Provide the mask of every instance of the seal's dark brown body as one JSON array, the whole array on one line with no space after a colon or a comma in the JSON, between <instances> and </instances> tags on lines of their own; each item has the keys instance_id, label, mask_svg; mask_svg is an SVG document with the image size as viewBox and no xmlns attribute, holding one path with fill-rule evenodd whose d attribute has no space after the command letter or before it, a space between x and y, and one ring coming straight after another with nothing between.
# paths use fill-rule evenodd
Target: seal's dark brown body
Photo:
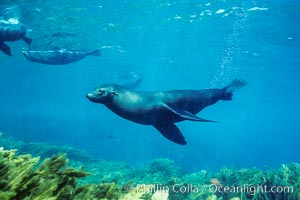
<instances>
[{"instance_id":1,"label":"seal's dark brown body","mask_svg":"<svg viewBox=\"0 0 300 200\"><path fill-rule=\"evenodd\" d=\"M158 92L139 92L127 89L121 86L112 84L103 86L87 95L89 100L96 103L101 103L108 107L112 111L118 115L128 120L141 124L148 125L152 125L168 139L178 144L185 145L186 141L180 131L174 123L186 120L208 122L214 122L211 120L207 120L194 115L196 114L206 107L215 103L220 100L231 100L233 92L242 87L245 86L246 82L239 80L234 80L231 84L221 89L186 90L177 90Z\"/></svg>"}]
</instances>

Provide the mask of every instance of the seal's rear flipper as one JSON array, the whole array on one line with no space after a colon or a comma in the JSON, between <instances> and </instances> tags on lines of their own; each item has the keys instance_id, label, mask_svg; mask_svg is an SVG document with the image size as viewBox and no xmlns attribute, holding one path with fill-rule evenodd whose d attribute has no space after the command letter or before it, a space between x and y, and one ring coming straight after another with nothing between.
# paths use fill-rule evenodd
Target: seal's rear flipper
<instances>
[{"instance_id":1,"label":"seal's rear flipper","mask_svg":"<svg viewBox=\"0 0 300 200\"><path fill-rule=\"evenodd\" d=\"M0 42L0 50L6 54L6 55L11 56L12 56L11 51L9 46L2 42Z\"/></svg>"},{"instance_id":2,"label":"seal's rear flipper","mask_svg":"<svg viewBox=\"0 0 300 200\"><path fill-rule=\"evenodd\" d=\"M222 95L220 99L223 100L232 100L233 92L234 92L243 87L247 85L248 83L245 81L240 79L236 79L234 80L228 85L221 89L221 91L223 91Z\"/></svg>"},{"instance_id":3,"label":"seal's rear flipper","mask_svg":"<svg viewBox=\"0 0 300 200\"><path fill-rule=\"evenodd\" d=\"M89 55L96 56L101 56L101 51L99 50L93 50L95 51L91 51L89 54Z\"/></svg>"},{"instance_id":4,"label":"seal's rear flipper","mask_svg":"<svg viewBox=\"0 0 300 200\"><path fill-rule=\"evenodd\" d=\"M21 38L23 39L23 41L29 45L32 43L32 39L25 37Z\"/></svg>"},{"instance_id":5,"label":"seal's rear flipper","mask_svg":"<svg viewBox=\"0 0 300 200\"><path fill-rule=\"evenodd\" d=\"M184 137L176 125L172 123L158 123L160 124L155 124L154 126L163 136L172 141L178 144L182 145L186 145L187 143Z\"/></svg>"},{"instance_id":6,"label":"seal's rear flipper","mask_svg":"<svg viewBox=\"0 0 300 200\"><path fill-rule=\"evenodd\" d=\"M207 122L217 122L212 120L207 120L199 117L193 114L188 111L184 110L179 107L175 105L170 106L165 104L163 104L166 108L174 113L180 117L186 120L194 121Z\"/></svg>"}]
</instances>

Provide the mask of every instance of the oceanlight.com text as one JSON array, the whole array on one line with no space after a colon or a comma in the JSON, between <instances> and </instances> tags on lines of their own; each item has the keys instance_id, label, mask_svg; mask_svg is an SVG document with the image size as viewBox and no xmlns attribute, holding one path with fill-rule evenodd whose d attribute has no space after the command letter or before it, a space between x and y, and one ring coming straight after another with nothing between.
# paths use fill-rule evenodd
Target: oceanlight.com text
<instances>
[{"instance_id":1,"label":"oceanlight.com text","mask_svg":"<svg viewBox=\"0 0 300 200\"><path fill-rule=\"evenodd\" d=\"M206 185L188 184L180 185L182 184L177 184L165 186L161 184L139 184L134 188L139 192L151 192L162 191L178 193L202 193L206 192L215 193L246 193L252 195L256 194L257 193L293 193L295 189L291 186L281 186L253 185L245 184L241 186L219 186L212 184Z\"/></svg>"},{"instance_id":2,"label":"oceanlight.com text","mask_svg":"<svg viewBox=\"0 0 300 200\"><path fill-rule=\"evenodd\" d=\"M225 186L221 187L213 184L207 186L209 191L214 193L218 192L223 193L247 193L253 195L257 193L293 193L294 190L292 186L270 186L272 187L265 185L262 186L258 185L251 185L245 184L241 186Z\"/></svg>"}]
</instances>

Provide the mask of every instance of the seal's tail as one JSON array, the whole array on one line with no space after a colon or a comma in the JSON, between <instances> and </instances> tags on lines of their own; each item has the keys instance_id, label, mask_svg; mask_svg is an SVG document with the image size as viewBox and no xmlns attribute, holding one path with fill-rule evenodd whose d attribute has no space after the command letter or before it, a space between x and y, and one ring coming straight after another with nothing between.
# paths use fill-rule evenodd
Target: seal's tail
<instances>
[{"instance_id":1,"label":"seal's tail","mask_svg":"<svg viewBox=\"0 0 300 200\"><path fill-rule=\"evenodd\" d=\"M223 92L223 96L222 96L221 100L232 100L233 92L234 92L243 87L247 85L248 83L245 81L240 79L236 79L234 80L228 85L223 88L222 87Z\"/></svg>"}]
</instances>

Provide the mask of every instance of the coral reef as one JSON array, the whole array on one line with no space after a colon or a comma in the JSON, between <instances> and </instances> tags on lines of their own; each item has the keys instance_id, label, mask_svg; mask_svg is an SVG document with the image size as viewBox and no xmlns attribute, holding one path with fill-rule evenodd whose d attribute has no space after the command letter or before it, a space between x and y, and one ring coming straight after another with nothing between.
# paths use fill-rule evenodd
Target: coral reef
<instances>
[{"instance_id":1,"label":"coral reef","mask_svg":"<svg viewBox=\"0 0 300 200\"><path fill-rule=\"evenodd\" d=\"M140 169L138 171L136 176L137 180L141 180L143 184L144 183L164 183L170 179L173 178L178 178L182 177L185 173L184 170L179 167L175 165L174 161L170 160L166 158L162 158L160 159L156 159L150 162Z\"/></svg>"},{"instance_id":2,"label":"coral reef","mask_svg":"<svg viewBox=\"0 0 300 200\"><path fill-rule=\"evenodd\" d=\"M113 184L85 185L77 187L76 184L76 179L86 177L88 174L81 169L77 170L66 166L68 161L65 154L55 155L51 158L45 159L38 168L35 168L40 158L32 158L31 155L25 155L15 156L16 150L3 150L3 147L0 151L0 200L29 200L33 199L38 200L54 200L83 199L119 199L122 193L122 188Z\"/></svg>"},{"instance_id":3,"label":"coral reef","mask_svg":"<svg viewBox=\"0 0 300 200\"><path fill-rule=\"evenodd\" d=\"M82 199L105 199L136 200L140 199L151 200L241 200L259 199L270 200L283 200L285 199L296 200L300 199L300 164L296 163L283 164L279 169L235 169L231 167L224 167L215 173L204 170L197 172L190 173L186 172L181 168L175 165L173 161L165 158L154 160L138 169L136 169L124 163L112 162L97 159L93 159L89 156L81 151L68 147L58 147L53 145L34 143L30 143L30 149L27 143L10 141L6 143L1 139L1 145L18 148L22 155L18 155L16 150L4 150L0 147L0 200L27 200L31 199L64 200L73 199L77 200ZM43 158L53 156L49 158L41 159L36 155L42 155ZM71 160L66 159L70 154ZM68 152L61 154L56 154L59 152ZM81 166L86 167L84 171ZM54 157L51 153L55 153Z\"/></svg>"}]
</instances>

